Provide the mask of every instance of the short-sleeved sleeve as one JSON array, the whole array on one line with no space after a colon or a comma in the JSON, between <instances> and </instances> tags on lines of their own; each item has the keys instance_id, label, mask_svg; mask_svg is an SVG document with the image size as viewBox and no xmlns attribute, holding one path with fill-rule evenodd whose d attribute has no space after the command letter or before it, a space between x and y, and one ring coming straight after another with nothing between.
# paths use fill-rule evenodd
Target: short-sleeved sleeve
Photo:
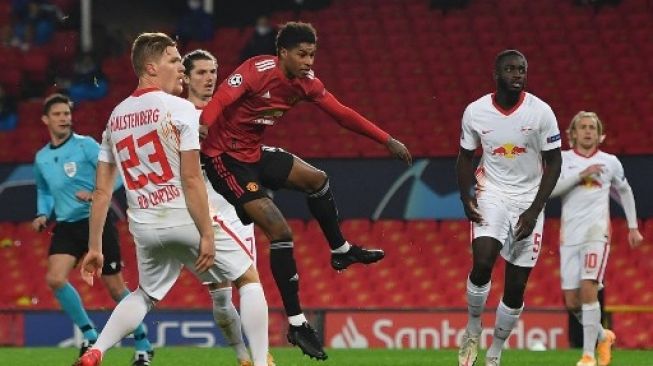
<instances>
[{"instance_id":1,"label":"short-sleeved sleeve","mask_svg":"<svg viewBox=\"0 0 653 366\"><path fill-rule=\"evenodd\" d=\"M555 149L561 147L561 137L556 118L554 113L552 109L547 105L543 112L541 122L540 129L541 147L541 151L546 151Z\"/></svg>"},{"instance_id":2,"label":"short-sleeved sleeve","mask_svg":"<svg viewBox=\"0 0 653 366\"><path fill-rule=\"evenodd\" d=\"M115 158L113 154L112 144L111 139L111 135L109 130L110 126L108 126L105 130L102 135L102 140L99 148L98 161L109 163L115 163Z\"/></svg>"},{"instance_id":3,"label":"short-sleeved sleeve","mask_svg":"<svg viewBox=\"0 0 653 366\"><path fill-rule=\"evenodd\" d=\"M82 145L84 150L84 153L89 162L95 166L97 165L100 148L100 146L91 136L87 136L81 141L83 141Z\"/></svg>"},{"instance_id":4,"label":"short-sleeved sleeve","mask_svg":"<svg viewBox=\"0 0 653 366\"><path fill-rule=\"evenodd\" d=\"M185 103L178 103L173 111L174 119L180 131L180 144L179 149L181 151L200 150L199 133L199 117L194 107L189 101Z\"/></svg>"},{"instance_id":5,"label":"short-sleeved sleeve","mask_svg":"<svg viewBox=\"0 0 653 366\"><path fill-rule=\"evenodd\" d=\"M474 150L480 145L480 141L478 133L474 130L473 125L473 120L472 116L471 105L465 109L463 114L462 121L462 130L460 140L460 146L467 150Z\"/></svg>"}]
</instances>

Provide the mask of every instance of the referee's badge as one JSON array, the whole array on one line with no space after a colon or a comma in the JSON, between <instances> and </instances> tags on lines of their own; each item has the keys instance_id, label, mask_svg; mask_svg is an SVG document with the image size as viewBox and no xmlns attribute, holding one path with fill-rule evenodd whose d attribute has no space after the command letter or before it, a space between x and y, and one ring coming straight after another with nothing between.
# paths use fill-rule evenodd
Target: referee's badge
<instances>
[{"instance_id":1,"label":"referee's badge","mask_svg":"<svg viewBox=\"0 0 653 366\"><path fill-rule=\"evenodd\" d=\"M74 162L68 162L64 163L64 170L67 176L72 178L73 177L76 175L77 170L76 163Z\"/></svg>"}]
</instances>

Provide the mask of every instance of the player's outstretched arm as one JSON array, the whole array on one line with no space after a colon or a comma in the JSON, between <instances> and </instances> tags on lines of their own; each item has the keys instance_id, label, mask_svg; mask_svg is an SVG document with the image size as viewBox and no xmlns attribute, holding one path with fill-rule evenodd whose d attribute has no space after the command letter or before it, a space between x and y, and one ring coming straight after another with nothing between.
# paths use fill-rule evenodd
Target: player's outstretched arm
<instances>
[{"instance_id":1,"label":"player's outstretched arm","mask_svg":"<svg viewBox=\"0 0 653 366\"><path fill-rule=\"evenodd\" d=\"M473 168L473 161L474 151L465 149L461 147L459 153L456 164L456 168L457 180L460 193L460 196L466 215L471 222L482 223L482 217L479 212L477 202L475 197L471 195L471 191L474 179Z\"/></svg>"},{"instance_id":2,"label":"player's outstretched arm","mask_svg":"<svg viewBox=\"0 0 653 366\"><path fill-rule=\"evenodd\" d=\"M517 222L515 234L516 240L521 240L527 237L532 233L540 213L544 208L546 202L549 198L559 178L561 170L562 160L560 148L556 148L551 150L542 151L542 158L544 165L544 170L538 191L534 200L530 207L521 214Z\"/></svg>"},{"instance_id":3,"label":"player's outstretched arm","mask_svg":"<svg viewBox=\"0 0 653 366\"><path fill-rule=\"evenodd\" d=\"M103 231L113 191L113 188L117 173L116 164L99 161L97 165L96 176L96 186L93 192L89 221L89 244L88 252L82 262L81 269L82 279L90 285L93 285L93 278L95 275L100 276L103 267L102 240Z\"/></svg>"},{"instance_id":4,"label":"player's outstretched arm","mask_svg":"<svg viewBox=\"0 0 653 366\"><path fill-rule=\"evenodd\" d=\"M402 160L408 164L412 164L412 158L409 151L403 143L393 138L386 132L364 117L352 109L342 104L329 92L324 92L326 93L314 101L321 109L331 116L342 126L352 131L368 137L386 146L392 155Z\"/></svg>"},{"instance_id":5,"label":"player's outstretched arm","mask_svg":"<svg viewBox=\"0 0 653 366\"><path fill-rule=\"evenodd\" d=\"M214 234L208 207L208 200L205 183L201 172L199 156L199 150L181 151L181 181L189 213L191 216L200 234L200 241L199 254L196 264L196 269L198 273L206 271L213 265L215 254Z\"/></svg>"}]
</instances>

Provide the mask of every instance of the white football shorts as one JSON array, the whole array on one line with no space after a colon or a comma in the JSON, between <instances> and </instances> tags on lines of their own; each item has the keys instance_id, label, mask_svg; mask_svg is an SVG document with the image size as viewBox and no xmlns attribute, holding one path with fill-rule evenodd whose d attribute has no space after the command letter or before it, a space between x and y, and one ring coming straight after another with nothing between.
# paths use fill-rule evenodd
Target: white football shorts
<instances>
[{"instance_id":1,"label":"white football shorts","mask_svg":"<svg viewBox=\"0 0 653 366\"><path fill-rule=\"evenodd\" d=\"M230 233L220 228L224 223L219 226L214 226L216 251L214 265L206 272L199 274L195 272L195 265L198 255L200 236L195 225L186 225L175 227L154 229L143 226L130 227L130 231L134 238L138 263L139 279L139 286L151 297L161 301L176 282L184 266L196 275L203 284L218 282L233 281L240 277L252 266L254 258L249 249L243 245L243 241L235 240L233 236L235 232Z\"/></svg>"},{"instance_id":2,"label":"white football shorts","mask_svg":"<svg viewBox=\"0 0 653 366\"><path fill-rule=\"evenodd\" d=\"M584 244L576 245L564 245L560 246L560 257L561 269L560 273L561 279L561 286L563 290L571 290L580 288L581 280L593 280L598 282L600 288L604 287L602 282L604 277L610 250L610 245L606 242L597 241Z\"/></svg>"},{"instance_id":3,"label":"white football shorts","mask_svg":"<svg viewBox=\"0 0 653 366\"><path fill-rule=\"evenodd\" d=\"M541 247L544 218L544 212L540 213L531 235L519 241L515 241L514 233L519 217L530 205L533 200L519 200L505 196L499 193L488 191L483 191L477 197L478 209L483 219L483 224L472 223L472 240L481 237L491 237L497 240L502 244L501 255L508 262L521 267L534 267L539 255Z\"/></svg>"}]
</instances>

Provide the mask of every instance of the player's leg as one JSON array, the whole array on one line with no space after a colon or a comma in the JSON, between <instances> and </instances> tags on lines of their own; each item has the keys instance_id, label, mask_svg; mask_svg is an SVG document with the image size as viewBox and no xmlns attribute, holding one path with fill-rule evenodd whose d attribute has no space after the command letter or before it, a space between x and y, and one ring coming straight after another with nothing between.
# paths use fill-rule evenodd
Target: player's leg
<instances>
[{"instance_id":1,"label":"player's leg","mask_svg":"<svg viewBox=\"0 0 653 366\"><path fill-rule=\"evenodd\" d=\"M254 366L268 366L269 343L268 336L268 307L258 274L254 267L250 266L244 274L234 281L234 285L238 288L241 301L240 307L243 327L250 345Z\"/></svg>"},{"instance_id":2,"label":"player's leg","mask_svg":"<svg viewBox=\"0 0 653 366\"><path fill-rule=\"evenodd\" d=\"M130 294L123 277L121 273L122 267L122 261L120 249L118 233L113 222L111 217L107 217L103 232L103 245L104 265L102 273L102 279L105 286L116 303L118 303ZM145 364L153 358L154 354L153 348L147 337L147 333L143 324L139 324L134 331L135 346L134 365L141 366Z\"/></svg>"},{"instance_id":3,"label":"player's leg","mask_svg":"<svg viewBox=\"0 0 653 366\"><path fill-rule=\"evenodd\" d=\"M93 347L86 353L90 359L95 354L103 355L111 347L127 335L133 332L156 303L164 298L177 279L183 267L183 262L178 259L192 246L196 247L199 240L199 234L194 224L185 226L157 229L138 227L130 227L136 246L136 254L138 262L139 282L139 287L122 300L115 308ZM149 365L149 359L146 359L144 365Z\"/></svg>"},{"instance_id":4,"label":"player's leg","mask_svg":"<svg viewBox=\"0 0 653 366\"><path fill-rule=\"evenodd\" d=\"M578 321L582 324L582 316L580 294L581 270L582 272L581 261L581 245L560 245L560 267L561 287L563 292L563 296L566 309L575 316Z\"/></svg>"},{"instance_id":5,"label":"player's leg","mask_svg":"<svg viewBox=\"0 0 653 366\"><path fill-rule=\"evenodd\" d=\"M59 222L54 229L49 250L48 265L46 275L47 286L52 290L62 309L72 320L77 327L83 332L84 340L80 351L85 351L97 338L98 334L84 307L78 292L68 281L69 274L78 261L87 250L87 241L79 240L80 231L88 230L78 222L72 223Z\"/></svg>"},{"instance_id":6,"label":"player's leg","mask_svg":"<svg viewBox=\"0 0 653 366\"><path fill-rule=\"evenodd\" d=\"M203 156L202 160L206 174L213 188L235 207L241 222L246 225L253 222L261 229L270 241L270 266L277 287L281 295L284 308L290 324L289 333L289 340L311 356L321 358L326 357L320 343L302 311L299 299L299 277L293 255L293 242L292 231L280 211L262 189L258 180L259 173L257 164L247 164L238 161L225 154L212 158Z\"/></svg>"},{"instance_id":7,"label":"player's leg","mask_svg":"<svg viewBox=\"0 0 653 366\"><path fill-rule=\"evenodd\" d=\"M247 364L250 360L249 353L243 339L242 330L241 318L232 301L232 287L230 281L226 281L218 283L213 283L209 285L209 293L212 299L212 311L215 322L221 330L228 344L233 348L236 353L237 358L240 364Z\"/></svg>"},{"instance_id":8,"label":"player's leg","mask_svg":"<svg viewBox=\"0 0 653 366\"><path fill-rule=\"evenodd\" d=\"M473 263L472 268L467 280L467 296L468 318L465 332L462 337L459 352L459 366L470 366L475 363L478 353L479 342L482 329L481 319L491 286L491 275L494 264L501 248L499 241L491 237L484 236L475 238L472 242Z\"/></svg>"},{"instance_id":9,"label":"player's leg","mask_svg":"<svg viewBox=\"0 0 653 366\"><path fill-rule=\"evenodd\" d=\"M96 341L98 334L84 307L78 292L68 281L68 276L71 269L75 267L76 258L66 254L54 254L49 256L48 261L48 266L46 274L46 281L48 285L53 292L62 309L71 319L76 326L82 331L85 341L82 347L87 348L89 343L91 344Z\"/></svg>"},{"instance_id":10,"label":"player's leg","mask_svg":"<svg viewBox=\"0 0 653 366\"><path fill-rule=\"evenodd\" d=\"M524 301L523 298L526 286L532 267L526 267L518 266L507 261L506 263L504 286L504 295L497 308L495 324L492 343L487 352L486 359L492 359L499 360L505 342L516 325L523 310Z\"/></svg>"},{"instance_id":11,"label":"player's leg","mask_svg":"<svg viewBox=\"0 0 653 366\"><path fill-rule=\"evenodd\" d=\"M502 201L501 196L486 191L477 196L478 207L484 221L482 224L472 223L471 229L472 243L472 268L468 276L467 285L468 322L459 349L459 366L471 366L476 361L482 327L481 318L491 286L491 273L497 258L507 237L510 228L506 206Z\"/></svg>"},{"instance_id":12,"label":"player's leg","mask_svg":"<svg viewBox=\"0 0 653 366\"><path fill-rule=\"evenodd\" d=\"M267 366L268 344L268 311L267 302L256 270L253 264L253 255L246 243L241 238L240 234L253 235L251 227L245 227L241 225L234 227L218 219L216 221L220 226L221 230L216 232L215 239L215 246L216 254L214 267L204 273L195 273L203 283L208 283L210 289L216 290L218 284L224 284L230 281L239 289L241 314L239 320L249 341L254 366ZM245 357L240 357L241 365L252 365L245 350ZM192 262L194 256L187 259Z\"/></svg>"},{"instance_id":13,"label":"player's leg","mask_svg":"<svg viewBox=\"0 0 653 366\"><path fill-rule=\"evenodd\" d=\"M331 265L334 269L343 270L353 263L371 264L384 258L384 252L378 249L370 250L353 245L346 241L340 229L338 213L334 197L330 188L327 174L307 163L298 157L283 151L270 151L263 154L265 159L270 159L274 161L271 165L278 165L280 160L286 160L292 157L292 167L284 182L283 187L304 192L307 196L307 204L312 215L318 222L331 249L332 255Z\"/></svg>"},{"instance_id":14,"label":"player's leg","mask_svg":"<svg viewBox=\"0 0 653 366\"><path fill-rule=\"evenodd\" d=\"M616 338L613 332L609 330L604 330L601 324L601 314L600 305L598 299L598 291L602 283L609 254L609 247L608 243L596 242L582 245L581 254L582 265L581 269L580 296L582 312L583 338L583 358L578 362L579 366L591 365L595 362L594 351L598 341L597 351L599 360L599 365L608 365L611 360L611 348Z\"/></svg>"},{"instance_id":15,"label":"player's leg","mask_svg":"<svg viewBox=\"0 0 653 366\"><path fill-rule=\"evenodd\" d=\"M467 330L475 334L480 333L482 329L481 318L490 289L491 285L491 276L493 268L501 248L501 243L495 238L485 236L474 239L472 243L472 267L467 281L468 319Z\"/></svg>"}]
</instances>

